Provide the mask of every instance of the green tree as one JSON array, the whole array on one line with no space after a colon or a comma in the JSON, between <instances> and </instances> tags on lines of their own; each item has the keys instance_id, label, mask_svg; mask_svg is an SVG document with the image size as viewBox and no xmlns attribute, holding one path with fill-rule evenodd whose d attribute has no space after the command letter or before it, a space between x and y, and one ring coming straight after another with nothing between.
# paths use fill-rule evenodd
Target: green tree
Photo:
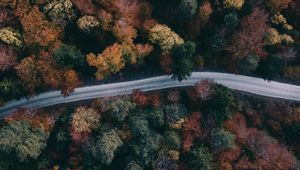
<instances>
[{"instance_id":1,"label":"green tree","mask_svg":"<svg viewBox=\"0 0 300 170\"><path fill-rule=\"evenodd\" d=\"M239 19L237 14L235 13L230 13L226 15L225 14L224 20L225 24L228 28L232 29L237 27L239 23Z\"/></svg>"},{"instance_id":2,"label":"green tree","mask_svg":"<svg viewBox=\"0 0 300 170\"><path fill-rule=\"evenodd\" d=\"M191 17L196 13L198 5L197 0L181 0L181 1L179 5L179 10L181 15L186 18L190 18Z\"/></svg>"},{"instance_id":3,"label":"green tree","mask_svg":"<svg viewBox=\"0 0 300 170\"><path fill-rule=\"evenodd\" d=\"M279 56L277 55L272 55L268 57L263 61L262 61L258 67L258 71L264 79L271 80L281 75L283 72L285 64L284 60Z\"/></svg>"},{"instance_id":4,"label":"green tree","mask_svg":"<svg viewBox=\"0 0 300 170\"><path fill-rule=\"evenodd\" d=\"M187 77L189 77L195 66L194 61L194 55L196 51L196 44L190 41L180 45L175 45L172 50L172 57L173 61L172 70L172 78L177 79L180 81L184 80L182 79L187 79Z\"/></svg>"},{"instance_id":5,"label":"green tree","mask_svg":"<svg viewBox=\"0 0 300 170\"><path fill-rule=\"evenodd\" d=\"M214 92L209 100L205 101L203 108L205 112L206 113L212 115L215 119L218 125L221 125L223 121L229 117L230 115L230 110L233 105L234 101L234 97L232 91L228 88L224 86L219 84L215 84L214 88Z\"/></svg>"},{"instance_id":6,"label":"green tree","mask_svg":"<svg viewBox=\"0 0 300 170\"><path fill-rule=\"evenodd\" d=\"M151 109L148 114L148 120L150 124L150 126L154 127L155 128L159 128L163 127L165 122L164 121L164 114L162 109L158 108L153 108L155 109Z\"/></svg>"},{"instance_id":7,"label":"green tree","mask_svg":"<svg viewBox=\"0 0 300 170\"><path fill-rule=\"evenodd\" d=\"M212 170L213 159L213 155L206 147L202 146L199 146L194 148L188 153L187 158L188 158L187 161L188 164L191 168L199 170Z\"/></svg>"},{"instance_id":8,"label":"green tree","mask_svg":"<svg viewBox=\"0 0 300 170\"><path fill-rule=\"evenodd\" d=\"M166 131L164 137L165 135L165 140L167 145L172 149L179 150L181 146L181 137L177 132L173 131Z\"/></svg>"},{"instance_id":9,"label":"green tree","mask_svg":"<svg viewBox=\"0 0 300 170\"><path fill-rule=\"evenodd\" d=\"M115 151L121 146L124 144L114 129L110 130L110 131L103 133L102 137L98 140L97 145L99 145L99 149L101 157L101 162L104 164L109 165L112 161L115 155Z\"/></svg>"},{"instance_id":10,"label":"green tree","mask_svg":"<svg viewBox=\"0 0 300 170\"><path fill-rule=\"evenodd\" d=\"M132 135L132 136L136 137L141 136L143 136L149 133L150 129L149 131L149 126L148 122L145 117L134 115L136 116L131 116L129 120L129 127L131 131Z\"/></svg>"},{"instance_id":11,"label":"green tree","mask_svg":"<svg viewBox=\"0 0 300 170\"><path fill-rule=\"evenodd\" d=\"M130 161L127 165L125 169L126 170L143 170L143 168L138 164L134 161Z\"/></svg>"},{"instance_id":12,"label":"green tree","mask_svg":"<svg viewBox=\"0 0 300 170\"><path fill-rule=\"evenodd\" d=\"M3 97L11 99L12 98L18 98L22 93L22 91L19 85L15 80L11 79L5 79L1 81L0 82L0 93L2 97L3 95Z\"/></svg>"},{"instance_id":13,"label":"green tree","mask_svg":"<svg viewBox=\"0 0 300 170\"><path fill-rule=\"evenodd\" d=\"M145 135L132 141L131 148L132 153L133 153L137 160L138 160L145 165L143 166L148 166L153 162L155 157L159 150L161 146L161 143L163 138L158 134L154 132L150 132Z\"/></svg>"},{"instance_id":14,"label":"green tree","mask_svg":"<svg viewBox=\"0 0 300 170\"><path fill-rule=\"evenodd\" d=\"M64 67L78 69L82 68L85 64L85 58L81 51L74 46L72 45L63 44L55 51L53 56L54 58L54 59L59 66Z\"/></svg>"},{"instance_id":15,"label":"green tree","mask_svg":"<svg viewBox=\"0 0 300 170\"><path fill-rule=\"evenodd\" d=\"M35 159L41 154L42 150L46 147L47 143L46 143L49 136L49 133L45 132L43 129L37 128L33 128L29 122L25 121L18 121L10 123L2 128L1 127L0 134L0 150L6 153L16 153L16 155L20 161L24 161L32 158Z\"/></svg>"},{"instance_id":16,"label":"green tree","mask_svg":"<svg viewBox=\"0 0 300 170\"><path fill-rule=\"evenodd\" d=\"M257 69L257 68L259 64L260 59L259 56L255 55L248 55L248 56L244 58L238 62L237 67L239 72L244 74L248 74Z\"/></svg>"},{"instance_id":17,"label":"green tree","mask_svg":"<svg viewBox=\"0 0 300 170\"><path fill-rule=\"evenodd\" d=\"M226 131L222 129L218 129L213 132L211 139L211 144L212 148L215 152L219 152L228 149L233 148L235 145L235 135L228 131Z\"/></svg>"},{"instance_id":18,"label":"green tree","mask_svg":"<svg viewBox=\"0 0 300 170\"><path fill-rule=\"evenodd\" d=\"M166 105L164 108L165 117L165 121L167 126L173 128L180 128L182 124L183 120L189 113L187 109L184 105L178 104L169 104L171 105Z\"/></svg>"},{"instance_id":19,"label":"green tree","mask_svg":"<svg viewBox=\"0 0 300 170\"><path fill-rule=\"evenodd\" d=\"M209 38L209 44L208 46L209 50L208 48L209 52L210 52L215 55L219 54L222 50L223 51L227 44L227 42L225 38L223 36L219 35L215 35Z\"/></svg>"},{"instance_id":20,"label":"green tree","mask_svg":"<svg viewBox=\"0 0 300 170\"><path fill-rule=\"evenodd\" d=\"M131 111L133 111L134 108L135 110L136 104L132 102L127 99L120 99L120 98L111 102L109 107L110 109L111 116L115 119L120 122L124 121L125 119Z\"/></svg>"}]
</instances>

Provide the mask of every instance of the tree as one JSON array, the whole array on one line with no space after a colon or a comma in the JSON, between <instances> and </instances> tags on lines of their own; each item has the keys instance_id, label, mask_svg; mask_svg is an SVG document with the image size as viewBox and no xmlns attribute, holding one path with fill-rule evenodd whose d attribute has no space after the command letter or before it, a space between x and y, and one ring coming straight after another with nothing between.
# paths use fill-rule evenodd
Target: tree
<instances>
[{"instance_id":1,"label":"tree","mask_svg":"<svg viewBox=\"0 0 300 170\"><path fill-rule=\"evenodd\" d=\"M150 4L145 1L133 0L114 0L112 1L99 1L97 2L108 9L108 11L112 13L116 13L119 17L120 18L124 18L127 23L136 27L139 28L141 27L145 19L151 16L151 8Z\"/></svg>"},{"instance_id":2,"label":"tree","mask_svg":"<svg viewBox=\"0 0 300 170\"><path fill-rule=\"evenodd\" d=\"M8 69L16 65L17 64L16 57L17 57L16 50L12 47L7 46L0 44L0 72L3 72Z\"/></svg>"},{"instance_id":3,"label":"tree","mask_svg":"<svg viewBox=\"0 0 300 170\"><path fill-rule=\"evenodd\" d=\"M32 57L28 57L21 60L20 64L15 67L17 72L18 77L21 79L22 83L30 92L34 92L35 88L41 85L43 81L42 76L41 76L36 63L35 59L31 56Z\"/></svg>"},{"instance_id":4,"label":"tree","mask_svg":"<svg viewBox=\"0 0 300 170\"><path fill-rule=\"evenodd\" d=\"M13 8L14 9L16 7L17 1L18 0L0 0L0 6Z\"/></svg>"},{"instance_id":5,"label":"tree","mask_svg":"<svg viewBox=\"0 0 300 170\"><path fill-rule=\"evenodd\" d=\"M47 21L43 13L40 11L38 6L35 6L31 7L28 1L29 0L25 0L20 2L19 2L15 11L15 15L18 16L22 26L23 26L24 36L24 40L27 45L38 44L41 46L46 46L58 44L60 43L59 37L61 33L61 30L54 25Z\"/></svg>"},{"instance_id":6,"label":"tree","mask_svg":"<svg viewBox=\"0 0 300 170\"><path fill-rule=\"evenodd\" d=\"M211 138L211 143L212 147L215 152L219 152L224 150L234 148L235 146L235 135L228 131L226 131L222 129L218 129L214 131Z\"/></svg>"},{"instance_id":7,"label":"tree","mask_svg":"<svg viewBox=\"0 0 300 170\"><path fill-rule=\"evenodd\" d=\"M113 45L105 49L102 54L98 54L96 57L96 55L91 53L87 55L87 61L90 66L93 66L97 68L97 72L95 74L97 79L100 80L104 78L108 75L112 73L115 73L119 71L125 67L125 62L122 56L122 49L120 44L113 44Z\"/></svg>"},{"instance_id":8,"label":"tree","mask_svg":"<svg viewBox=\"0 0 300 170\"><path fill-rule=\"evenodd\" d=\"M193 90L189 91L189 94L194 101L197 101L198 99L202 100L206 100L209 99L213 92L214 82L211 80L202 80L204 81L197 82L194 87Z\"/></svg>"},{"instance_id":9,"label":"tree","mask_svg":"<svg viewBox=\"0 0 300 170\"><path fill-rule=\"evenodd\" d=\"M267 53L266 52L263 47L264 47L264 35L267 31L268 29L268 25L266 24L268 15L265 12L258 8L255 8L251 14L243 18L241 22L241 30L235 33L226 49L231 54L236 58L240 58L240 59L245 57L248 55L253 54L257 55L261 57L265 57Z\"/></svg>"},{"instance_id":10,"label":"tree","mask_svg":"<svg viewBox=\"0 0 300 170\"><path fill-rule=\"evenodd\" d=\"M169 53L172 49L174 45L179 45L184 43L184 40L178 35L174 32L168 27L165 25L157 24L151 28L149 34L149 40L153 43L154 43L158 44L163 52L164 53Z\"/></svg>"},{"instance_id":11,"label":"tree","mask_svg":"<svg viewBox=\"0 0 300 170\"><path fill-rule=\"evenodd\" d=\"M22 41L21 34L17 31L14 29L10 27L5 27L7 28L1 28L0 31L0 40L5 43L9 45L13 45L17 47L20 47L22 45Z\"/></svg>"},{"instance_id":12,"label":"tree","mask_svg":"<svg viewBox=\"0 0 300 170\"><path fill-rule=\"evenodd\" d=\"M0 92L1 96L2 96L6 98L18 98L22 93L21 89L20 89L19 85L15 80L11 79L5 79L1 81L0 82Z\"/></svg>"},{"instance_id":13,"label":"tree","mask_svg":"<svg viewBox=\"0 0 300 170\"><path fill-rule=\"evenodd\" d=\"M72 131L79 133L85 132L89 133L94 129L98 127L100 123L101 115L91 108L78 107L72 115Z\"/></svg>"},{"instance_id":14,"label":"tree","mask_svg":"<svg viewBox=\"0 0 300 170\"><path fill-rule=\"evenodd\" d=\"M63 78L61 82L60 81L60 85L61 93L66 96L67 95L68 95L73 92L75 88L79 86L81 83L77 74L74 70L66 70L63 74Z\"/></svg>"},{"instance_id":15,"label":"tree","mask_svg":"<svg viewBox=\"0 0 300 170\"><path fill-rule=\"evenodd\" d=\"M134 39L137 37L137 30L132 26L128 24L123 20L120 20L116 21L114 26L112 30L114 35L120 43L125 43L132 44Z\"/></svg>"},{"instance_id":16,"label":"tree","mask_svg":"<svg viewBox=\"0 0 300 170\"><path fill-rule=\"evenodd\" d=\"M167 74L170 75L172 72L172 65L173 61L172 63L172 58L170 54L161 54L160 59L160 66L163 71Z\"/></svg>"},{"instance_id":17,"label":"tree","mask_svg":"<svg viewBox=\"0 0 300 170\"><path fill-rule=\"evenodd\" d=\"M184 118L189 114L187 109L184 105L178 104L169 104L164 107L165 118L165 122L168 127L175 129L181 129L182 127L183 121L184 123Z\"/></svg>"},{"instance_id":18,"label":"tree","mask_svg":"<svg viewBox=\"0 0 300 170\"><path fill-rule=\"evenodd\" d=\"M50 17L51 21L52 21L59 26L60 26L63 28L71 21L73 21L76 17L75 10L73 9L73 5L71 1L69 0L55 0L50 2L45 6L44 6L43 10L46 14L46 15Z\"/></svg>"},{"instance_id":19,"label":"tree","mask_svg":"<svg viewBox=\"0 0 300 170\"><path fill-rule=\"evenodd\" d=\"M162 145L160 144L164 141L162 141L163 137L158 134L154 132L150 132L145 135L132 141L132 143L130 146L130 148L135 157L145 166L151 166L151 164L154 160L154 159Z\"/></svg>"},{"instance_id":20,"label":"tree","mask_svg":"<svg viewBox=\"0 0 300 170\"><path fill-rule=\"evenodd\" d=\"M225 130L232 132L236 137L236 142L238 142L240 144L245 144L247 139L248 133L247 125L245 117L241 114L237 113L232 116L231 119L228 120L224 122L224 126Z\"/></svg>"},{"instance_id":21,"label":"tree","mask_svg":"<svg viewBox=\"0 0 300 170\"><path fill-rule=\"evenodd\" d=\"M267 6L271 8L272 12L277 13L275 12L280 12L280 10L287 8L289 4L292 0L268 0L266 1L267 5Z\"/></svg>"},{"instance_id":22,"label":"tree","mask_svg":"<svg viewBox=\"0 0 300 170\"><path fill-rule=\"evenodd\" d=\"M272 55L268 57L268 58L261 62L258 68L258 71L264 79L272 80L273 79L277 77L283 73L283 71L285 64L284 60L277 55Z\"/></svg>"},{"instance_id":23,"label":"tree","mask_svg":"<svg viewBox=\"0 0 300 170\"><path fill-rule=\"evenodd\" d=\"M179 5L179 9L180 13L183 17L188 18L192 17L196 12L198 5L197 0L181 0L181 1Z\"/></svg>"},{"instance_id":24,"label":"tree","mask_svg":"<svg viewBox=\"0 0 300 170\"><path fill-rule=\"evenodd\" d=\"M249 55L247 56L243 59L238 62L237 67L239 72L245 74L247 74L251 73L251 72L256 70L259 64L260 59L259 56L255 55Z\"/></svg>"},{"instance_id":25,"label":"tree","mask_svg":"<svg viewBox=\"0 0 300 170\"><path fill-rule=\"evenodd\" d=\"M159 128L163 127L165 123L164 120L164 113L162 109L158 108L154 108L148 111L150 112L147 113L148 117L147 119L148 119L150 126L155 128Z\"/></svg>"},{"instance_id":26,"label":"tree","mask_svg":"<svg viewBox=\"0 0 300 170\"><path fill-rule=\"evenodd\" d=\"M159 170L174 170L178 168L178 166L176 162L176 160L172 159L168 154L164 153L160 153L157 158L153 163L152 167L154 168L152 169Z\"/></svg>"},{"instance_id":27,"label":"tree","mask_svg":"<svg viewBox=\"0 0 300 170\"><path fill-rule=\"evenodd\" d=\"M123 145L123 143L114 129L111 130L103 133L102 137L97 142L99 146L101 158L101 162L104 164L109 165L112 161L115 155L116 150Z\"/></svg>"},{"instance_id":28,"label":"tree","mask_svg":"<svg viewBox=\"0 0 300 170\"><path fill-rule=\"evenodd\" d=\"M292 153L288 151L288 149L284 146L280 145L276 140L270 137L266 134L263 132L257 130L253 130L248 134L247 141L247 145L254 155L256 160L255 160L254 164L257 168L262 169L291 169L295 168L296 164L295 164L296 159Z\"/></svg>"},{"instance_id":29,"label":"tree","mask_svg":"<svg viewBox=\"0 0 300 170\"><path fill-rule=\"evenodd\" d=\"M134 115L136 116L131 116L129 120L129 124L128 125L131 131L132 136L135 137L144 136L148 134L150 130L149 128L149 124L147 120L146 119L146 118L140 116Z\"/></svg>"},{"instance_id":30,"label":"tree","mask_svg":"<svg viewBox=\"0 0 300 170\"><path fill-rule=\"evenodd\" d=\"M32 128L32 127L29 122L25 121L18 121L10 123L2 128L1 127L0 134L0 150L3 152L8 153L15 152L17 157L20 161L24 161L32 158L35 159L40 155L42 151L46 146L46 142L49 135L50 134L46 132L42 129L38 128Z\"/></svg>"},{"instance_id":31,"label":"tree","mask_svg":"<svg viewBox=\"0 0 300 170\"><path fill-rule=\"evenodd\" d=\"M276 45L282 43L289 44L294 43L294 41L292 37L286 34L279 34L277 30L272 28L270 29L269 29L267 33L266 33L264 37L265 39L265 44L268 45Z\"/></svg>"},{"instance_id":32,"label":"tree","mask_svg":"<svg viewBox=\"0 0 300 170\"><path fill-rule=\"evenodd\" d=\"M59 66L68 68L79 69L83 67L85 63L85 60L84 56L79 49L72 45L62 44L59 48L54 51L53 57L55 61Z\"/></svg>"},{"instance_id":33,"label":"tree","mask_svg":"<svg viewBox=\"0 0 300 170\"><path fill-rule=\"evenodd\" d=\"M143 91L138 90L134 90L132 94L132 98L135 103L139 106L145 107L149 106L158 107L160 104L159 96L157 94L147 95L142 92Z\"/></svg>"},{"instance_id":34,"label":"tree","mask_svg":"<svg viewBox=\"0 0 300 170\"><path fill-rule=\"evenodd\" d=\"M81 17L80 17L77 22L78 27L83 31L86 32L90 32L94 29L100 27L100 21L94 16L85 15Z\"/></svg>"},{"instance_id":35,"label":"tree","mask_svg":"<svg viewBox=\"0 0 300 170\"><path fill-rule=\"evenodd\" d=\"M189 77L195 66L194 65L194 55L196 51L196 47L195 43L189 41L185 43L180 45L175 45L172 49L172 58L173 62L172 67L172 77L173 79L177 79L180 81L184 80L182 79L187 79L187 77Z\"/></svg>"},{"instance_id":36,"label":"tree","mask_svg":"<svg viewBox=\"0 0 300 170\"><path fill-rule=\"evenodd\" d=\"M201 170L203 169L208 170L212 170L213 158L213 154L209 152L208 148L207 148L203 146L199 146L192 148L192 149L188 154L187 162L190 167L193 168Z\"/></svg>"},{"instance_id":37,"label":"tree","mask_svg":"<svg viewBox=\"0 0 300 170\"><path fill-rule=\"evenodd\" d=\"M172 90L174 91L169 91L167 97L167 99L171 102L172 102L176 103L180 101L181 97L180 91L176 90Z\"/></svg>"},{"instance_id":38,"label":"tree","mask_svg":"<svg viewBox=\"0 0 300 170\"><path fill-rule=\"evenodd\" d=\"M283 28L283 29L287 31L291 31L293 30L293 26L289 24L288 24L287 20L282 14L278 13L274 15L271 18L271 23L277 26L279 26Z\"/></svg>"},{"instance_id":39,"label":"tree","mask_svg":"<svg viewBox=\"0 0 300 170\"><path fill-rule=\"evenodd\" d=\"M172 131L166 131L164 135L167 146L171 149L178 150L181 148L181 138L180 134L176 133L178 132Z\"/></svg>"},{"instance_id":40,"label":"tree","mask_svg":"<svg viewBox=\"0 0 300 170\"><path fill-rule=\"evenodd\" d=\"M206 114L208 114L212 115L215 119L218 125L221 125L223 121L229 117L230 113L230 109L232 105L234 102L234 97L231 90L228 88L224 86L217 84L215 84L214 87L214 93L212 94L210 99L206 101L205 102L203 107Z\"/></svg>"},{"instance_id":41,"label":"tree","mask_svg":"<svg viewBox=\"0 0 300 170\"><path fill-rule=\"evenodd\" d=\"M239 19L237 14L235 13L230 13L226 15L225 14L224 21L226 26L230 29L236 28L239 24Z\"/></svg>"},{"instance_id":42,"label":"tree","mask_svg":"<svg viewBox=\"0 0 300 170\"><path fill-rule=\"evenodd\" d=\"M126 170L143 170L143 168L138 164L134 161L130 161L127 165L125 169Z\"/></svg>"},{"instance_id":43,"label":"tree","mask_svg":"<svg viewBox=\"0 0 300 170\"><path fill-rule=\"evenodd\" d=\"M112 101L109 105L109 111L112 117L116 120L120 122L124 121L126 117L127 117L129 113L135 109L136 105L136 104L132 102L127 99L118 98L118 99Z\"/></svg>"},{"instance_id":44,"label":"tree","mask_svg":"<svg viewBox=\"0 0 300 170\"><path fill-rule=\"evenodd\" d=\"M197 21L196 19L197 24L200 24L200 28L201 27L205 26L208 22L213 11L212 7L209 1L204 1L202 5L200 6L199 7L197 15Z\"/></svg>"},{"instance_id":45,"label":"tree","mask_svg":"<svg viewBox=\"0 0 300 170\"><path fill-rule=\"evenodd\" d=\"M238 10L242 10L241 9L243 6L245 1L243 0L224 0L224 8L234 8Z\"/></svg>"},{"instance_id":46,"label":"tree","mask_svg":"<svg viewBox=\"0 0 300 170\"><path fill-rule=\"evenodd\" d=\"M187 118L186 119L183 125L182 141L183 145L183 149L185 152L189 151L192 145L194 139L198 137L202 134L201 124L201 113L199 112L192 112L192 114Z\"/></svg>"}]
</instances>

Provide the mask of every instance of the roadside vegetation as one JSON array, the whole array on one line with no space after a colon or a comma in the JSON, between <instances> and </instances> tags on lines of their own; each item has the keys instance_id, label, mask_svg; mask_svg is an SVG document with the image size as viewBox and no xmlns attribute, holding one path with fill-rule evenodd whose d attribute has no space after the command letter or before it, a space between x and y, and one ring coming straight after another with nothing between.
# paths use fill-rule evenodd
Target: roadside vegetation
<instances>
[{"instance_id":1,"label":"roadside vegetation","mask_svg":"<svg viewBox=\"0 0 300 170\"><path fill-rule=\"evenodd\" d=\"M290 102L265 100L235 92L225 87L209 81L198 82L194 87L183 89L171 89L146 93L139 91L134 91L131 95L96 99L84 104L75 104L39 110L20 110L6 117L0 124L0 169L24 170L41 169L69 169L138 170L145 169L162 170L193 169L197 170L224 169L228 170L269 169L283 170L299 168L300 151L299 146L300 105Z\"/></svg>"},{"instance_id":2,"label":"roadside vegetation","mask_svg":"<svg viewBox=\"0 0 300 170\"><path fill-rule=\"evenodd\" d=\"M93 83L118 81L162 74L168 74L180 81L189 77L193 70L205 69L214 71L219 70L239 74L258 76L270 80L275 79L299 83L300 78L299 35L300 2L296 0L190 0L55 0L49 1L45 0L0 0L0 104L12 99L26 96L30 96L53 89L59 89L65 95L69 95L76 87Z\"/></svg>"}]
</instances>

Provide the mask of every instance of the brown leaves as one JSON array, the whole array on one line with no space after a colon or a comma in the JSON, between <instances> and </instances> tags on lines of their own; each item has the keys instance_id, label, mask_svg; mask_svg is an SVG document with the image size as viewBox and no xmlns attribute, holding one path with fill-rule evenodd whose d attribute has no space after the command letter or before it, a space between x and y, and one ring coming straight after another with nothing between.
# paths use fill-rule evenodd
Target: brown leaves
<instances>
[{"instance_id":1,"label":"brown leaves","mask_svg":"<svg viewBox=\"0 0 300 170\"><path fill-rule=\"evenodd\" d=\"M198 99L205 100L209 98L209 97L213 92L213 88L214 82L210 80L205 80L201 81L195 84L194 88L190 91L188 92L189 96L193 99L191 100L197 101Z\"/></svg>"},{"instance_id":2,"label":"brown leaves","mask_svg":"<svg viewBox=\"0 0 300 170\"><path fill-rule=\"evenodd\" d=\"M16 65L17 64L16 57L17 53L16 55L16 50L12 47L1 44L0 45L0 72L2 72Z\"/></svg>"},{"instance_id":3,"label":"brown leaves","mask_svg":"<svg viewBox=\"0 0 300 170\"><path fill-rule=\"evenodd\" d=\"M183 146L183 150L186 152L190 150L190 148L192 145L193 140L198 137L202 134L202 131L200 123L201 119L201 113L199 112L192 112L192 113L185 121L183 125L183 135L182 140Z\"/></svg>"},{"instance_id":4,"label":"brown leaves","mask_svg":"<svg viewBox=\"0 0 300 170\"><path fill-rule=\"evenodd\" d=\"M236 169L271 169L278 170L293 169L295 165L295 158L293 154L287 150L287 148L280 144L274 139L269 136L265 133L254 128L248 128L246 124L245 118L240 114L235 114L232 119L226 121L224 125L226 129L230 130L232 132L237 136L236 140L240 147L246 147L250 150L254 157L254 160L250 161L249 155L242 155L238 160L234 161L235 163L231 162ZM218 158L223 160L223 158Z\"/></svg>"},{"instance_id":5,"label":"brown leaves","mask_svg":"<svg viewBox=\"0 0 300 170\"><path fill-rule=\"evenodd\" d=\"M145 107L149 106L158 107L160 106L160 99L158 94L154 94L148 95L144 94L143 92L138 90L134 90L132 94L132 100L139 106Z\"/></svg>"},{"instance_id":6,"label":"brown leaves","mask_svg":"<svg viewBox=\"0 0 300 170\"><path fill-rule=\"evenodd\" d=\"M267 54L263 47L264 47L264 35L268 29L268 25L266 24L268 15L262 10L258 8L255 8L251 14L243 18L241 22L241 30L234 34L228 47L227 46L227 51L231 54L236 58L242 59L243 58L250 54L255 54L261 57L265 57Z\"/></svg>"},{"instance_id":7,"label":"brown leaves","mask_svg":"<svg viewBox=\"0 0 300 170\"><path fill-rule=\"evenodd\" d=\"M293 1L291 0L266 0L267 6L271 8L272 12L276 13L277 12L281 12L279 11L288 7L288 5Z\"/></svg>"},{"instance_id":8,"label":"brown leaves","mask_svg":"<svg viewBox=\"0 0 300 170\"><path fill-rule=\"evenodd\" d=\"M70 94L74 89L74 88L79 86L80 85L80 81L77 74L74 70L64 70L56 67L54 63L50 60L45 58L43 59L38 59L34 56L29 56L31 57L24 58L20 63L20 64L15 67L18 75L20 79L21 79L23 84L31 93L35 93L36 88L39 87L44 84L44 85L49 86L53 88L57 88L61 89L63 94L66 95Z\"/></svg>"},{"instance_id":9,"label":"brown leaves","mask_svg":"<svg viewBox=\"0 0 300 170\"><path fill-rule=\"evenodd\" d=\"M40 45L41 46L47 46L52 44L59 43L59 37L61 33L61 30L53 24L46 20L46 19L43 13L39 10L38 6L35 6L31 8L29 4L25 1L23 2L18 4L18 6L15 12L16 15L18 16L23 27L24 33L24 39L26 44L29 45L36 43Z\"/></svg>"}]
</instances>

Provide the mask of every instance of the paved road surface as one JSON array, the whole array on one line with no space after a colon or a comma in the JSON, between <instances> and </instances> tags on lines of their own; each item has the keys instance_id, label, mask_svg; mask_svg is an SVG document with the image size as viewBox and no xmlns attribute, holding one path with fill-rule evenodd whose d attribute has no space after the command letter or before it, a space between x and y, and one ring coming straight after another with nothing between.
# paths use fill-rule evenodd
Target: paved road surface
<instances>
[{"instance_id":1,"label":"paved road surface","mask_svg":"<svg viewBox=\"0 0 300 170\"><path fill-rule=\"evenodd\" d=\"M210 79L217 83L224 85L232 89L251 93L274 98L288 99L289 100L300 101L300 86L293 85L269 81L264 81L263 79L245 76L224 73L204 72L193 72L192 76L187 80L180 82L171 79L170 76L162 76L126 82L99 85L76 88L72 95L65 97L60 94L60 91L47 92L31 98L29 99L14 100L6 103L0 110L0 118L2 118L19 108L39 108L56 105L56 104L67 103L84 100L98 98L106 96L112 96L130 94L135 89L139 89L143 91L147 91L163 89L175 87L190 86L194 85L197 82L206 79Z\"/></svg>"}]
</instances>

